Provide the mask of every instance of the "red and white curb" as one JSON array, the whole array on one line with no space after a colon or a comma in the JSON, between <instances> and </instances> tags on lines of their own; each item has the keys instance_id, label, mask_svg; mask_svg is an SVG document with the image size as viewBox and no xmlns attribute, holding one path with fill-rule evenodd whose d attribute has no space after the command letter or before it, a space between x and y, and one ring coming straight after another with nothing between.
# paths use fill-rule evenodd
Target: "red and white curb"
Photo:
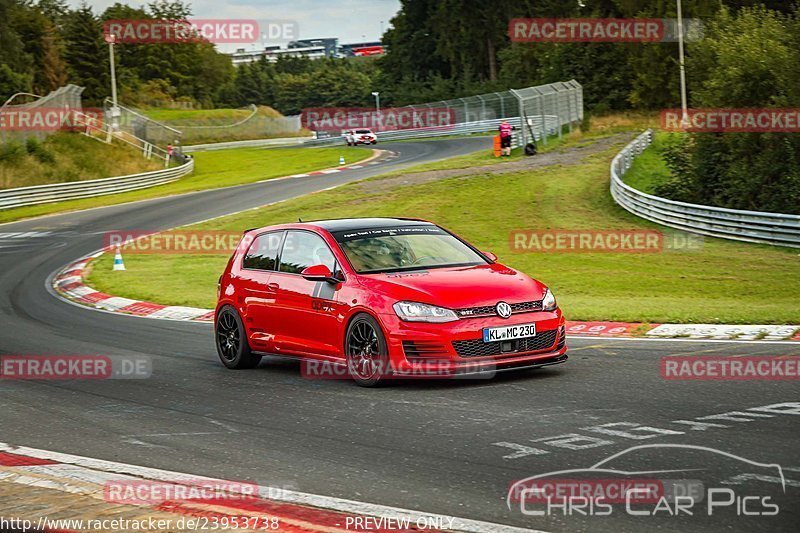
<instances>
[{"instance_id":1,"label":"red and white curb","mask_svg":"<svg viewBox=\"0 0 800 533\"><path fill-rule=\"evenodd\" d=\"M589 322L567 321L566 326L566 334L574 336L636 338L664 338L673 339L680 338L713 340L766 341L779 341L783 340L800 341L800 325L732 325L710 324L654 324L590 321Z\"/></svg>"},{"instance_id":2,"label":"red and white curb","mask_svg":"<svg viewBox=\"0 0 800 533\"><path fill-rule=\"evenodd\" d=\"M360 169L390 161L398 157L400 155L396 152L383 150L385 156L375 160L368 159L360 164L344 166L305 173L294 174L287 177L292 178L299 178L320 175L332 174L348 170L355 170Z\"/></svg>"},{"instance_id":3,"label":"red and white curb","mask_svg":"<svg viewBox=\"0 0 800 533\"><path fill-rule=\"evenodd\" d=\"M86 269L90 261L106 252L102 250L66 266L53 278L52 287L56 293L71 302L103 311L150 318L186 321L213 322L214 310L180 306L170 306L110 295L96 290L84 283Z\"/></svg>"},{"instance_id":4,"label":"red and white curb","mask_svg":"<svg viewBox=\"0 0 800 533\"><path fill-rule=\"evenodd\" d=\"M714 340L765 341L777 341L781 340L800 341L800 325L730 325L708 324L653 324L593 321L566 321L566 333L570 336L650 339L654 338L671 339L681 338ZM57 293L73 302L104 311L150 318L202 322L213 322L214 310L179 306L170 306L118 297L100 292L84 284L85 269L90 261L102 255L102 251L67 266L53 279L53 287Z\"/></svg>"},{"instance_id":5,"label":"red and white curb","mask_svg":"<svg viewBox=\"0 0 800 533\"><path fill-rule=\"evenodd\" d=\"M265 516L278 520L278 531L310 532L367 531L414 531L428 529L482 533L529 533L533 530L493 523L300 492L277 487L258 486L253 484L229 481L31 448L0 443L0 482L54 490L79 496L87 501L87 512L102 513L107 519L118 505L109 495L109 487L154 487L153 494L187 494L192 489L213 487L215 492L211 497L168 500L154 498L134 504L142 510L184 516L215 518ZM360 528L353 525L356 519L368 517L373 527ZM98 508L97 501L109 503L109 509ZM79 506L69 511L73 517L84 506ZM247 487L253 496L244 497L243 487ZM275 529L265 525L254 529Z\"/></svg>"}]
</instances>

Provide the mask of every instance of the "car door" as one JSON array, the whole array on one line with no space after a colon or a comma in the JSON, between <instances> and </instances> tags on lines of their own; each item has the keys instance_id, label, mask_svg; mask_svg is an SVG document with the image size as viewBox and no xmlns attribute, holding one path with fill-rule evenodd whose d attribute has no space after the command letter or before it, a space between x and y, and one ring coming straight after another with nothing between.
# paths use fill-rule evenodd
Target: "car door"
<instances>
[{"instance_id":1,"label":"car door","mask_svg":"<svg viewBox=\"0 0 800 533\"><path fill-rule=\"evenodd\" d=\"M268 319L275 327L275 342L278 353L313 354L334 357L338 352L337 317L339 309L337 292L341 284L305 280L300 273L309 266L324 264L335 273L338 269L334 255L323 238L314 232L303 230L288 230L279 257L279 269L271 275L270 282L276 289L276 303L268 309Z\"/></svg>"},{"instance_id":2,"label":"car door","mask_svg":"<svg viewBox=\"0 0 800 533\"><path fill-rule=\"evenodd\" d=\"M242 259L241 267L239 271L241 292L240 297L243 313L243 320L252 349L259 351L272 351L274 347L274 331L268 317L268 309L276 302L276 290L271 278L277 266L278 256L285 232L277 231L258 235L253 241Z\"/></svg>"}]
</instances>

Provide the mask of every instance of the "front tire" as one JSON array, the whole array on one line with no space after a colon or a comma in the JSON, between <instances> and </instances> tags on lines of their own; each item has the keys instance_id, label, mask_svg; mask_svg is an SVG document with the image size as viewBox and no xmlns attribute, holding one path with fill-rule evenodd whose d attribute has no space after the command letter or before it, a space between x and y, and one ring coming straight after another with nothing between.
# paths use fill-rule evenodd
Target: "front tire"
<instances>
[{"instance_id":1,"label":"front tire","mask_svg":"<svg viewBox=\"0 0 800 533\"><path fill-rule=\"evenodd\" d=\"M252 353L241 318L232 306L226 305L219 311L215 325L215 337L218 356L223 364L230 369L248 369L256 367L261 361L262 356Z\"/></svg>"},{"instance_id":2,"label":"front tire","mask_svg":"<svg viewBox=\"0 0 800 533\"><path fill-rule=\"evenodd\" d=\"M372 387L377 385L389 372L388 364L389 360L386 339L378 322L368 314L358 314L350 323L347 330L345 340L345 353L348 371L352 379L359 385L365 387Z\"/></svg>"}]
</instances>

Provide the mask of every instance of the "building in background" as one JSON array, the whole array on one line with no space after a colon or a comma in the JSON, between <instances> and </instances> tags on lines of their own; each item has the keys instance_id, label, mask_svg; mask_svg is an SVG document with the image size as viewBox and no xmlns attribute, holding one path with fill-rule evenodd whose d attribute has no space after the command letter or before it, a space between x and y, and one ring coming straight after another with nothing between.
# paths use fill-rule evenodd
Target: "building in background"
<instances>
[{"instance_id":1,"label":"building in background","mask_svg":"<svg viewBox=\"0 0 800 533\"><path fill-rule=\"evenodd\" d=\"M285 49L278 45L268 46L258 49L247 50L246 48L239 48L235 52L228 54L232 59L233 65L237 65L254 62L266 57L269 61L274 62L281 56L292 57L307 57L311 59L327 58L345 58L381 55L385 52L385 48L380 41L375 41L338 45L338 38L318 38L290 41Z\"/></svg>"}]
</instances>

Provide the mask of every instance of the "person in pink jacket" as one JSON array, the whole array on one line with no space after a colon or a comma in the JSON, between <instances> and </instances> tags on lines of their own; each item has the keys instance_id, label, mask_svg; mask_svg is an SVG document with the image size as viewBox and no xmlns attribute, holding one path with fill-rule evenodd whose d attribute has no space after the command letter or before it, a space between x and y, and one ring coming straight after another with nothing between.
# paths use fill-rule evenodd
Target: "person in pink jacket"
<instances>
[{"instance_id":1,"label":"person in pink jacket","mask_svg":"<svg viewBox=\"0 0 800 533\"><path fill-rule=\"evenodd\" d=\"M510 156L511 154L512 126L504 119L499 126L499 132L501 143L501 156Z\"/></svg>"}]
</instances>

